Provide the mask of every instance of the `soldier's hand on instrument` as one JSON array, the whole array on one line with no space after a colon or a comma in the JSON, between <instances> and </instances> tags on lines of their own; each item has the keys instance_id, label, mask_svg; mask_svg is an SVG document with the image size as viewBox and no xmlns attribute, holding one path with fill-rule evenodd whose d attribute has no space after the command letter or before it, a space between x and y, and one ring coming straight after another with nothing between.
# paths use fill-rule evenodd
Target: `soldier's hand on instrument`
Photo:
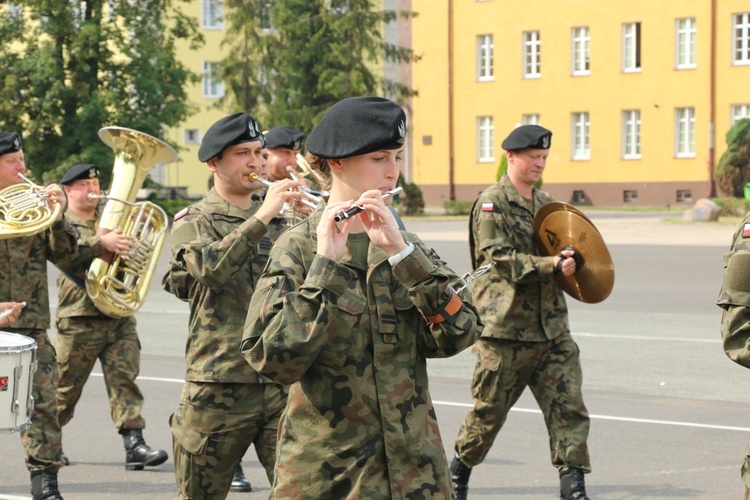
<instances>
[{"instance_id":1,"label":"soldier's hand on instrument","mask_svg":"<svg viewBox=\"0 0 750 500\"><path fill-rule=\"evenodd\" d=\"M122 234L121 228L116 228L112 231L100 236L102 245L107 251L119 254L127 253L137 246L137 242L134 236Z\"/></svg>"},{"instance_id":2,"label":"soldier's hand on instrument","mask_svg":"<svg viewBox=\"0 0 750 500\"><path fill-rule=\"evenodd\" d=\"M555 256L553 262L553 269L555 270L555 274L561 274L564 276L572 276L576 271L576 262L574 258L575 251L571 249L565 249Z\"/></svg>"},{"instance_id":3,"label":"soldier's hand on instrument","mask_svg":"<svg viewBox=\"0 0 750 500\"><path fill-rule=\"evenodd\" d=\"M57 184L50 184L44 188L45 192L47 195L47 201L50 209L54 209L54 204L61 204L63 208L59 215L57 220L61 220L67 203L67 199L61 187Z\"/></svg>"},{"instance_id":4,"label":"soldier's hand on instrument","mask_svg":"<svg viewBox=\"0 0 750 500\"><path fill-rule=\"evenodd\" d=\"M381 248L390 255L394 255L402 250L407 246L395 220L392 213L386 206L382 198L384 194L378 190L370 190L363 193L358 201L353 204L363 207L364 211L358 214L359 217L372 243Z\"/></svg>"},{"instance_id":5,"label":"soldier's hand on instrument","mask_svg":"<svg viewBox=\"0 0 750 500\"><path fill-rule=\"evenodd\" d=\"M10 325L20 316L22 308L26 306L26 302L2 302L0 305L0 327L5 327Z\"/></svg>"},{"instance_id":6,"label":"soldier's hand on instrument","mask_svg":"<svg viewBox=\"0 0 750 500\"><path fill-rule=\"evenodd\" d=\"M267 224L279 214L285 202L293 202L296 200L301 200L304 194L298 190L301 184L290 179L285 179L275 182L269 186L262 205L255 214L256 218Z\"/></svg>"},{"instance_id":7,"label":"soldier's hand on instrument","mask_svg":"<svg viewBox=\"0 0 750 500\"><path fill-rule=\"evenodd\" d=\"M335 222L335 217L338 212L349 208L354 204L350 201L346 202L337 202L326 206L316 229L318 240L317 253L323 255L336 262L340 261L346 251L347 238L350 230L350 224L353 219L346 219L340 223Z\"/></svg>"}]
</instances>

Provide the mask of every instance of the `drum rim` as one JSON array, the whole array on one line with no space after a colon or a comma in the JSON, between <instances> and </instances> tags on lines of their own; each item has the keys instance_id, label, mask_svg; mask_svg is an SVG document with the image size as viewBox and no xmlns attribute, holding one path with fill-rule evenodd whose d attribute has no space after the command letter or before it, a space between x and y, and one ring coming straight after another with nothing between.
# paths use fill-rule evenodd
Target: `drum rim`
<instances>
[{"instance_id":1,"label":"drum rim","mask_svg":"<svg viewBox=\"0 0 750 500\"><path fill-rule=\"evenodd\" d=\"M38 346L33 338L20 334L4 331L0 331L0 343L2 338L6 336L17 337L20 343L11 345L0 345L0 352L5 353L14 353L23 352L34 349Z\"/></svg>"}]
</instances>

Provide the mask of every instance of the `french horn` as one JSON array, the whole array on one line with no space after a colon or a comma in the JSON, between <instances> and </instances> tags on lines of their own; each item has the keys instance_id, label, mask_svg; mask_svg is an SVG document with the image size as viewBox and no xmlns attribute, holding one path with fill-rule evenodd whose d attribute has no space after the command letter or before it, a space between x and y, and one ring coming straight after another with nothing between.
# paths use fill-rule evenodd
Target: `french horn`
<instances>
[{"instance_id":1,"label":"french horn","mask_svg":"<svg viewBox=\"0 0 750 500\"><path fill-rule=\"evenodd\" d=\"M43 187L36 184L20 173L18 175L24 182L7 187L0 192L0 240L31 236L43 232L56 221L62 209L62 204L56 203L52 209L48 204L48 196Z\"/></svg>"}]
</instances>

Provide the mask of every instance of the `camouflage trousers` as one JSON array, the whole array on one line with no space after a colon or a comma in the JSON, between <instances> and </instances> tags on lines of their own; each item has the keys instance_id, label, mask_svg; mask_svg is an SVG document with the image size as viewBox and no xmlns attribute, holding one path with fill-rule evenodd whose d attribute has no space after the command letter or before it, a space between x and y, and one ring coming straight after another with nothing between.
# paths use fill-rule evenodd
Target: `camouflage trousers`
<instances>
[{"instance_id":1,"label":"camouflage trousers","mask_svg":"<svg viewBox=\"0 0 750 500\"><path fill-rule=\"evenodd\" d=\"M287 394L283 387L273 383L257 384L186 382L183 389L179 409L169 418L172 431L176 481L179 489L178 499L222 499L227 496L236 465L240 463L250 444L254 444L256 453L272 485L279 420L286 404Z\"/></svg>"},{"instance_id":2,"label":"camouflage trousers","mask_svg":"<svg viewBox=\"0 0 750 500\"><path fill-rule=\"evenodd\" d=\"M544 416L549 436L552 465L559 468L565 466L580 468L585 472L591 471L587 442L590 420L582 398L582 375L578 347L568 332L551 341L545 342L526 342L489 338L480 338L475 345L478 360L476 365L471 387L474 406L465 419L455 443L455 450L466 465L473 467L484 460L513 405L517 402L526 387L530 388Z\"/></svg>"},{"instance_id":3,"label":"camouflage trousers","mask_svg":"<svg viewBox=\"0 0 750 500\"><path fill-rule=\"evenodd\" d=\"M54 349L49 340L46 330L34 329L16 329L7 327L3 330L31 337L37 344L36 358L38 364L33 379L32 395L35 403L31 418L31 426L21 433L26 465L29 470L38 468L51 472L56 472L63 466L61 454L61 428L58 422L55 397L55 393L58 382L58 369Z\"/></svg>"},{"instance_id":4,"label":"camouflage trousers","mask_svg":"<svg viewBox=\"0 0 750 500\"><path fill-rule=\"evenodd\" d=\"M746 455L741 468L741 477L746 486L745 499L750 500L750 442L748 442L747 450L746 451Z\"/></svg>"},{"instance_id":5,"label":"camouflage trousers","mask_svg":"<svg viewBox=\"0 0 750 500\"><path fill-rule=\"evenodd\" d=\"M140 366L140 345L135 326L135 319L129 318L91 317L58 318L56 322L58 332L55 341L55 346L60 375L56 398L59 423L61 427L67 424L73 417L75 408L80 398L84 386L97 360L100 360L106 388L108 394L111 417L117 429L141 429L145 427L145 422L141 415L143 404L143 395L135 382Z\"/></svg>"}]
</instances>

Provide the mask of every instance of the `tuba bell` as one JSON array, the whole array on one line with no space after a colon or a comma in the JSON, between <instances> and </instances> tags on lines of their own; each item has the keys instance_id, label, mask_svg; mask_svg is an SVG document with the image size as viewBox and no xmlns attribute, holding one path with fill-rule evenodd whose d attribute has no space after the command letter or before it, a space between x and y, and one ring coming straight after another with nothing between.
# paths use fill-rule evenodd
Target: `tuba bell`
<instances>
[{"instance_id":1,"label":"tuba bell","mask_svg":"<svg viewBox=\"0 0 750 500\"><path fill-rule=\"evenodd\" d=\"M106 254L94 259L86 275L86 289L89 297L99 310L110 317L119 318L130 316L137 312L144 303L168 229L168 220L165 212L157 205L151 202L135 202L136 195L149 171L155 165L176 161L177 155L173 149L163 142L145 133L123 127L104 127L99 132L100 139L114 150L115 157L111 184L107 195L101 196L107 200L100 219L97 234L105 234L119 227L123 234L134 236L138 246L132 251L118 255Z\"/></svg>"},{"instance_id":2,"label":"tuba bell","mask_svg":"<svg viewBox=\"0 0 750 500\"><path fill-rule=\"evenodd\" d=\"M62 209L62 204L58 203L50 210L47 201L47 195L42 186L37 185L19 173L18 175L24 182L7 187L0 192L0 240L31 236L44 231L54 223Z\"/></svg>"}]
</instances>

